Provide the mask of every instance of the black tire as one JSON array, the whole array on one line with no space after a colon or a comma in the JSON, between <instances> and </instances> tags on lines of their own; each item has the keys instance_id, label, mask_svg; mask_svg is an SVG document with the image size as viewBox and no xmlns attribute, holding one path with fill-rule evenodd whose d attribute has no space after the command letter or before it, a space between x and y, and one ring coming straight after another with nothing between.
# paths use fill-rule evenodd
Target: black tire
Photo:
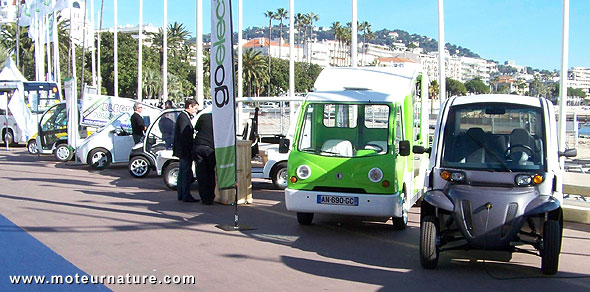
<instances>
[{"instance_id":1,"label":"black tire","mask_svg":"<svg viewBox=\"0 0 590 292\"><path fill-rule=\"evenodd\" d=\"M149 175L151 168L151 164L149 159L143 156L135 156L129 161L128 168L129 173L134 177L139 178L143 178Z\"/></svg>"},{"instance_id":2,"label":"black tire","mask_svg":"<svg viewBox=\"0 0 590 292\"><path fill-rule=\"evenodd\" d=\"M423 268L428 269L433 269L437 266L438 262L439 254L439 250L437 246L438 236L438 226L437 222L436 217L432 216L425 216L421 221L420 246L420 262Z\"/></svg>"},{"instance_id":3,"label":"black tire","mask_svg":"<svg viewBox=\"0 0 590 292\"><path fill-rule=\"evenodd\" d=\"M392 217L392 221L394 230L400 231L406 229L408 221L409 207L407 201L407 196L404 191L404 193L402 193L403 198L402 207L402 216L400 217Z\"/></svg>"},{"instance_id":4,"label":"black tire","mask_svg":"<svg viewBox=\"0 0 590 292\"><path fill-rule=\"evenodd\" d=\"M274 185L277 189L286 189L288 180L287 175L287 162L281 162L279 163L273 167L273 171L271 173L271 178Z\"/></svg>"},{"instance_id":5,"label":"black tire","mask_svg":"<svg viewBox=\"0 0 590 292\"><path fill-rule=\"evenodd\" d=\"M111 157L111 152L103 148L94 148L88 155L87 162L93 169L100 170L107 168L111 163L112 162Z\"/></svg>"},{"instance_id":6,"label":"black tire","mask_svg":"<svg viewBox=\"0 0 590 292\"><path fill-rule=\"evenodd\" d=\"M164 182L167 187L172 190L176 190L177 188L177 181L179 169L179 162L172 162L168 165L167 165L162 174Z\"/></svg>"},{"instance_id":7,"label":"black tire","mask_svg":"<svg viewBox=\"0 0 590 292\"><path fill-rule=\"evenodd\" d=\"M14 135L12 131L13 130L7 129L6 128L2 138L3 140L3 142L6 146L6 144L10 145L14 144Z\"/></svg>"},{"instance_id":8,"label":"black tire","mask_svg":"<svg viewBox=\"0 0 590 292\"><path fill-rule=\"evenodd\" d=\"M541 270L543 274L550 275L557 273L558 269L559 261L559 257L561 248L562 234L562 226L558 221L554 220L549 220L544 223L543 236L543 249L541 252L542 261L541 266Z\"/></svg>"},{"instance_id":9,"label":"black tire","mask_svg":"<svg viewBox=\"0 0 590 292\"><path fill-rule=\"evenodd\" d=\"M65 143L64 143L57 145L55 150L54 152L55 156L58 161L65 162L70 161L73 157L74 153L73 149L71 149L69 145Z\"/></svg>"},{"instance_id":10,"label":"black tire","mask_svg":"<svg viewBox=\"0 0 590 292\"><path fill-rule=\"evenodd\" d=\"M311 225L313 220L314 214L315 213L305 213L297 212L297 220L300 225Z\"/></svg>"},{"instance_id":11,"label":"black tire","mask_svg":"<svg viewBox=\"0 0 590 292\"><path fill-rule=\"evenodd\" d=\"M27 144L27 150L30 154L34 155L38 154L39 150L36 143L36 140L29 140Z\"/></svg>"}]
</instances>

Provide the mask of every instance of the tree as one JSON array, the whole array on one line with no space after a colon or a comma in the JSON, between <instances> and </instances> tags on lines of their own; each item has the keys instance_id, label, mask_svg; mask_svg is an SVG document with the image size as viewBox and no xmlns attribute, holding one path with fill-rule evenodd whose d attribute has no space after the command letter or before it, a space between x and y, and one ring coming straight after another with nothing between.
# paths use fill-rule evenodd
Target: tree
<instances>
[{"instance_id":1,"label":"tree","mask_svg":"<svg viewBox=\"0 0 590 292\"><path fill-rule=\"evenodd\" d=\"M486 94L490 92L490 89L488 85L487 85L478 78L475 78L465 83L465 87L467 91L467 92L477 94Z\"/></svg>"},{"instance_id":2,"label":"tree","mask_svg":"<svg viewBox=\"0 0 590 292\"><path fill-rule=\"evenodd\" d=\"M269 27L268 52L268 72L270 76L271 68L271 49L272 29L272 20L276 17L274 12L272 11L267 11L264 15L269 18ZM268 85L268 92L270 92L270 88L271 84L270 82Z\"/></svg>"},{"instance_id":3,"label":"tree","mask_svg":"<svg viewBox=\"0 0 590 292\"><path fill-rule=\"evenodd\" d=\"M243 75L247 90L247 96L252 96L252 89L256 90L256 94L258 95L263 85L268 81L267 66L265 61L260 51L255 51L249 48L244 51L242 62L243 60Z\"/></svg>"},{"instance_id":4,"label":"tree","mask_svg":"<svg viewBox=\"0 0 590 292\"><path fill-rule=\"evenodd\" d=\"M9 57L9 53L7 49L5 49L1 44L0 47L0 71L2 67L3 69L4 67L7 62Z\"/></svg>"},{"instance_id":5,"label":"tree","mask_svg":"<svg viewBox=\"0 0 590 292\"><path fill-rule=\"evenodd\" d=\"M301 44L303 42L301 38L301 29L304 25L304 21L305 17L302 13L297 13L294 20L294 23L297 28L297 36Z\"/></svg>"},{"instance_id":6,"label":"tree","mask_svg":"<svg viewBox=\"0 0 590 292\"><path fill-rule=\"evenodd\" d=\"M435 99L439 94L440 90L439 85L437 80L432 80L430 83L428 91L429 93L429 98L431 99Z\"/></svg>"},{"instance_id":7,"label":"tree","mask_svg":"<svg viewBox=\"0 0 590 292\"><path fill-rule=\"evenodd\" d=\"M587 97L586 96L586 92L585 92L581 89L580 88L576 88L568 87L567 95L569 96L573 96L583 98Z\"/></svg>"},{"instance_id":8,"label":"tree","mask_svg":"<svg viewBox=\"0 0 590 292\"><path fill-rule=\"evenodd\" d=\"M337 59L339 58L339 48L341 47L342 41L342 37L343 33L342 29L343 29L340 23L340 22L337 21L332 23L331 30L333 32L335 41L336 40L338 40L338 47L335 51L334 54L335 54L334 58L336 59L334 63L334 65L339 65L339 63Z\"/></svg>"},{"instance_id":9,"label":"tree","mask_svg":"<svg viewBox=\"0 0 590 292\"><path fill-rule=\"evenodd\" d=\"M464 84L459 81L450 78L446 78L446 86L447 94L450 96L457 96L466 95L467 91Z\"/></svg>"},{"instance_id":10,"label":"tree","mask_svg":"<svg viewBox=\"0 0 590 292\"><path fill-rule=\"evenodd\" d=\"M280 25L279 36L280 39L279 44L279 60L281 57L282 47L282 43L283 37L282 39L283 27L283 21L288 15L288 11L287 11L283 8L278 8L277 12L274 14L275 18L276 19L280 21Z\"/></svg>"}]
</instances>

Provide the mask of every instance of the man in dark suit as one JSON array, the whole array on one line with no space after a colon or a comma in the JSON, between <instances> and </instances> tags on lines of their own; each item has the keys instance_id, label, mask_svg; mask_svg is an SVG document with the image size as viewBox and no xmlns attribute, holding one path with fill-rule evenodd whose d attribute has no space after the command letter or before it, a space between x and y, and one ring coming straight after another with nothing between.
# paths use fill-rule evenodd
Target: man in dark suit
<instances>
[{"instance_id":1,"label":"man in dark suit","mask_svg":"<svg viewBox=\"0 0 590 292\"><path fill-rule=\"evenodd\" d=\"M215 198L215 152L213 135L212 114L210 113L200 115L195 127L196 133L195 142L193 150L193 158L195 159L197 167L197 178L199 185L199 194L204 205L212 205Z\"/></svg>"},{"instance_id":2,"label":"man in dark suit","mask_svg":"<svg viewBox=\"0 0 590 292\"><path fill-rule=\"evenodd\" d=\"M135 144L139 143L144 135L144 133L146 129L145 123L141 115L142 109L143 108L141 103L137 102L133 105L134 112L131 117L132 134L134 141Z\"/></svg>"},{"instance_id":3,"label":"man in dark suit","mask_svg":"<svg viewBox=\"0 0 590 292\"><path fill-rule=\"evenodd\" d=\"M184 106L184 111L180 113L175 123L173 149L173 155L179 158L179 171L177 181L177 199L186 202L198 202L199 200L194 198L190 193L190 186L194 179L192 171L192 166L193 162L192 155L192 150L194 138L194 128L191 121L193 118L198 106L196 100L192 99L186 99Z\"/></svg>"}]
</instances>

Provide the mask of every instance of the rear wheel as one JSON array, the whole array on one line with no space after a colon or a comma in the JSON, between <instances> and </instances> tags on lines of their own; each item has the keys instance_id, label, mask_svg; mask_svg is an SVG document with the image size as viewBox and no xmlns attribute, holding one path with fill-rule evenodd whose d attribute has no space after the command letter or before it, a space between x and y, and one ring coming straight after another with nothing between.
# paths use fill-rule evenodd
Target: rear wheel
<instances>
[{"instance_id":1,"label":"rear wheel","mask_svg":"<svg viewBox=\"0 0 590 292\"><path fill-rule=\"evenodd\" d=\"M285 162L280 162L275 166L271 175L271 178L275 187L279 189L285 189L287 186L287 163Z\"/></svg>"},{"instance_id":2,"label":"rear wheel","mask_svg":"<svg viewBox=\"0 0 590 292\"><path fill-rule=\"evenodd\" d=\"M142 156L134 156L130 161L128 165L128 169L130 174L134 177L141 178L146 177L150 172L150 162L146 157Z\"/></svg>"},{"instance_id":3,"label":"rear wheel","mask_svg":"<svg viewBox=\"0 0 590 292\"><path fill-rule=\"evenodd\" d=\"M423 268L428 269L433 269L437 266L439 254L439 250L437 245L438 237L438 227L436 217L432 216L424 216L421 221L420 248L420 262Z\"/></svg>"},{"instance_id":4,"label":"rear wheel","mask_svg":"<svg viewBox=\"0 0 590 292\"><path fill-rule=\"evenodd\" d=\"M558 221L554 220L549 220L544 223L543 236L543 245L541 253L542 259L541 268L542 274L552 275L558 272L558 268L560 251L561 247L562 235L562 229L561 225Z\"/></svg>"},{"instance_id":5,"label":"rear wheel","mask_svg":"<svg viewBox=\"0 0 590 292\"><path fill-rule=\"evenodd\" d=\"M93 169L100 170L107 168L110 164L111 162L111 158L110 151L107 150L103 148L95 148L89 153L88 158L88 163Z\"/></svg>"},{"instance_id":6,"label":"rear wheel","mask_svg":"<svg viewBox=\"0 0 590 292\"><path fill-rule=\"evenodd\" d=\"M297 212L297 219L299 224L304 225L311 225L313 220L314 214L315 213L305 213Z\"/></svg>"},{"instance_id":7,"label":"rear wheel","mask_svg":"<svg viewBox=\"0 0 590 292\"><path fill-rule=\"evenodd\" d=\"M36 140L32 139L33 140L29 140L27 144L27 151L31 154L36 155L34 154L38 154L38 150L39 152L37 145Z\"/></svg>"},{"instance_id":8,"label":"rear wheel","mask_svg":"<svg viewBox=\"0 0 590 292\"><path fill-rule=\"evenodd\" d=\"M55 156L58 161L65 162L70 161L73 157L73 150L67 144L63 143L58 145L57 146L55 150Z\"/></svg>"},{"instance_id":9,"label":"rear wheel","mask_svg":"<svg viewBox=\"0 0 590 292\"><path fill-rule=\"evenodd\" d=\"M403 198L402 205L402 216L400 217L392 217L392 221L394 230L404 230L407 226L408 218L409 208L406 194L404 193L406 192L402 193Z\"/></svg>"},{"instance_id":10,"label":"rear wheel","mask_svg":"<svg viewBox=\"0 0 590 292\"><path fill-rule=\"evenodd\" d=\"M165 184L168 188L172 190L176 190L177 188L177 182L179 171L179 163L177 162L171 162L164 170L163 174L163 179Z\"/></svg>"},{"instance_id":11,"label":"rear wheel","mask_svg":"<svg viewBox=\"0 0 590 292\"><path fill-rule=\"evenodd\" d=\"M14 143L14 135L11 129L6 129L4 134L3 137L3 142L6 144L10 145Z\"/></svg>"}]
</instances>

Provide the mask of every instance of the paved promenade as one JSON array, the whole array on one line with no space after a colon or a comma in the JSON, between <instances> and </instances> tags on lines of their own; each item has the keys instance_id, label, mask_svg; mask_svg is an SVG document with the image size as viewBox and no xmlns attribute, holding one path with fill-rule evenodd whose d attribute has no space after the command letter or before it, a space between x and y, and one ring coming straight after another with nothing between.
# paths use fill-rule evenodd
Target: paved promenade
<instances>
[{"instance_id":1,"label":"paved promenade","mask_svg":"<svg viewBox=\"0 0 590 292\"><path fill-rule=\"evenodd\" d=\"M559 272L555 277L543 277L539 270L540 257L515 253L510 261L489 261L485 264L472 259L478 252L447 252L442 254L437 270L422 270L418 257L419 231L419 208L411 209L409 228L401 232L392 231L391 223L368 222L331 216L317 216L312 226L299 226L294 214L285 210L283 192L273 189L271 182L254 180L254 203L239 207L240 222L258 228L250 231L228 232L217 229L216 224L233 224L233 207L222 205L205 206L178 202L174 192L166 189L161 178L152 173L146 179L134 179L128 173L125 164L101 171L91 170L88 166L59 163L49 156L38 157L27 154L25 149L19 147L0 151L0 291L46 291L79 290L85 285L11 285L8 275L74 275L154 276L159 282L167 276L193 275L195 284L121 284L91 285L85 290L142 291L500 291L590 291L590 225L566 222Z\"/></svg>"}]
</instances>

